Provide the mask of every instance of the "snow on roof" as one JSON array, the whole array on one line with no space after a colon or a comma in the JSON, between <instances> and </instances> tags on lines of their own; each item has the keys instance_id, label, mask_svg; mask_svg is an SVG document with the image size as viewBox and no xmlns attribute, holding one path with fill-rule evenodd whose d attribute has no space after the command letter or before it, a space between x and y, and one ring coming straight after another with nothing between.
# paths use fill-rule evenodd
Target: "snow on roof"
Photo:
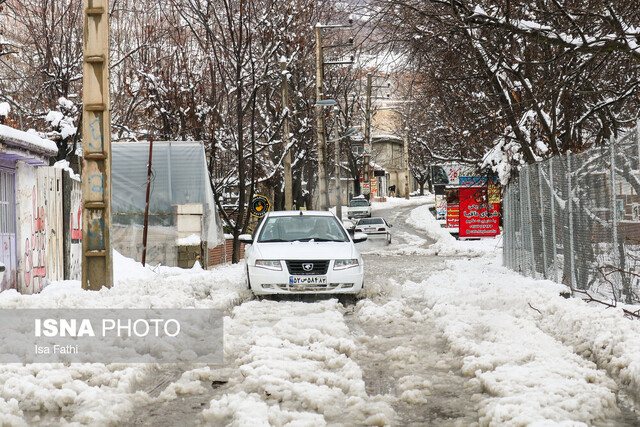
<instances>
[{"instance_id":1,"label":"snow on roof","mask_svg":"<svg viewBox=\"0 0 640 427\"><path fill-rule=\"evenodd\" d=\"M370 161L370 167L374 169L375 170L384 170L386 169L382 166L372 161Z\"/></svg>"},{"instance_id":2,"label":"snow on roof","mask_svg":"<svg viewBox=\"0 0 640 427\"><path fill-rule=\"evenodd\" d=\"M58 149L53 141L39 137L34 131L24 132L5 125L0 125L0 142L4 142L5 144L14 146L49 156L57 155Z\"/></svg>"}]
</instances>

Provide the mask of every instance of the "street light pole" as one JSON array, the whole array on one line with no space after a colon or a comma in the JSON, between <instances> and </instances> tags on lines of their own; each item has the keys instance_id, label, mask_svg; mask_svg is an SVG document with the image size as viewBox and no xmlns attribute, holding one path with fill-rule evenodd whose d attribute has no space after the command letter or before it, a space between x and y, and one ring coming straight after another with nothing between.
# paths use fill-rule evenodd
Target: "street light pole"
<instances>
[{"instance_id":1,"label":"street light pole","mask_svg":"<svg viewBox=\"0 0 640 427\"><path fill-rule=\"evenodd\" d=\"M329 209L330 204L328 188L328 181L326 167L326 131L325 116L323 108L327 104L322 102L323 94L324 65L353 64L353 57L348 61L332 61L324 62L323 53L323 28L334 29L350 28L352 23L351 18L348 25L336 24L331 24L325 25L317 23L315 27L316 45L316 113L317 128L318 150L318 182L320 211ZM344 44L329 46L325 46L328 48L351 46L353 43L352 38L348 44ZM334 105L336 101L332 101Z\"/></svg>"},{"instance_id":2,"label":"street light pole","mask_svg":"<svg viewBox=\"0 0 640 427\"><path fill-rule=\"evenodd\" d=\"M316 110L317 132L318 154L318 177L319 201L319 210L327 210L329 206L325 164L326 150L325 120L323 106L319 103L322 99L324 70L323 69L322 26L317 24L315 28L316 44Z\"/></svg>"},{"instance_id":3,"label":"street light pole","mask_svg":"<svg viewBox=\"0 0 640 427\"><path fill-rule=\"evenodd\" d=\"M334 125L335 138L334 142L335 156L335 169L334 173L336 181L337 196L336 199L336 215L342 222L342 189L340 177L340 137L338 137L337 132L336 126ZM334 107L334 111L336 119L339 110L338 106ZM337 120L334 122L337 123Z\"/></svg>"}]
</instances>

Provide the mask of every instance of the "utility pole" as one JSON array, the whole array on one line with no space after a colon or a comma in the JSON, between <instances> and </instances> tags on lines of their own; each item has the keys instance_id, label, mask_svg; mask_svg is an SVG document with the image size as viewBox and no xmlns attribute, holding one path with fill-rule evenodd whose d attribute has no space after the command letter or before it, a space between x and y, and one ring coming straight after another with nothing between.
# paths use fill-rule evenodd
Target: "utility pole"
<instances>
[{"instance_id":1,"label":"utility pole","mask_svg":"<svg viewBox=\"0 0 640 427\"><path fill-rule=\"evenodd\" d=\"M372 76L370 72L367 75L366 99L365 118L365 127L364 150L364 163L363 184L366 183L367 187L361 192L364 194L370 194L371 189L370 164L370 159L372 147L371 144L371 106L372 84Z\"/></svg>"},{"instance_id":2,"label":"utility pole","mask_svg":"<svg viewBox=\"0 0 640 427\"><path fill-rule=\"evenodd\" d=\"M109 52L109 0L84 0L83 86L82 140L83 154L82 177L82 288L90 290L100 290L103 286L108 288L112 287L113 277L112 250L110 239L111 211L111 138Z\"/></svg>"},{"instance_id":3,"label":"utility pole","mask_svg":"<svg viewBox=\"0 0 640 427\"><path fill-rule=\"evenodd\" d=\"M326 145L325 122L324 110L320 102L322 100L323 90L324 66L322 42L322 27L319 23L315 28L316 44L316 110L317 132L318 154L318 177L319 201L319 210L327 210L329 206L329 202L325 164L326 154Z\"/></svg>"},{"instance_id":4,"label":"utility pole","mask_svg":"<svg viewBox=\"0 0 640 427\"><path fill-rule=\"evenodd\" d=\"M405 131L403 141L404 139L403 150L403 155L404 161L403 168L404 166L405 183L404 187L405 199L409 200L410 196L409 176L410 178L409 169L409 159L408 155L409 137L409 116L407 113L407 118L405 122ZM410 106L409 109L410 112Z\"/></svg>"},{"instance_id":5,"label":"utility pole","mask_svg":"<svg viewBox=\"0 0 640 427\"><path fill-rule=\"evenodd\" d=\"M284 116L283 129L283 147L285 151L284 158L284 173L285 195L285 210L293 210L292 184L291 155L289 146L290 144L289 107L288 83L287 74L287 58L282 56L281 61L282 87L282 107Z\"/></svg>"},{"instance_id":6,"label":"utility pole","mask_svg":"<svg viewBox=\"0 0 640 427\"><path fill-rule=\"evenodd\" d=\"M340 177L340 141L341 139L338 135L337 129L335 129L337 126L337 120L335 120L336 126L334 126L335 132L334 138L335 160L335 168L334 173L336 181L337 196L336 201L336 215L342 222L342 189ZM338 106L334 107L334 111L336 118L339 110Z\"/></svg>"},{"instance_id":7,"label":"utility pole","mask_svg":"<svg viewBox=\"0 0 640 427\"><path fill-rule=\"evenodd\" d=\"M318 151L318 181L320 210L325 210L329 209L330 204L328 188L328 184L326 160L326 135L324 106L337 104L335 100L327 100L323 102L323 95L324 65L348 64L352 64L354 60L353 56L349 61L331 61L325 62L323 52L325 46L323 46L323 28L333 29L350 28L353 20L349 19L349 25L333 24L324 25L317 23L315 27L316 43L316 108ZM349 46L353 46L353 39L350 39L349 43L340 45L326 46L326 48L332 48Z\"/></svg>"}]
</instances>

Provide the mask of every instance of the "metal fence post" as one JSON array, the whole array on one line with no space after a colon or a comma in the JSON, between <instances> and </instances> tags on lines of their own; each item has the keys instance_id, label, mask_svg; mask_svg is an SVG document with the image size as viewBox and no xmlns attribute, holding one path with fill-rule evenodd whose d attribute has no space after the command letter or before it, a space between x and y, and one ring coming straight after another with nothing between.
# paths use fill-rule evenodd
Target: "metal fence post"
<instances>
[{"instance_id":1,"label":"metal fence post","mask_svg":"<svg viewBox=\"0 0 640 427\"><path fill-rule=\"evenodd\" d=\"M553 264L554 274L554 282L559 283L558 271L557 262L557 246L556 229L555 206L555 191L553 175L553 159L549 159L549 182L551 197L550 196L551 219L552 225L551 229L552 233Z\"/></svg>"},{"instance_id":2,"label":"metal fence post","mask_svg":"<svg viewBox=\"0 0 640 427\"><path fill-rule=\"evenodd\" d=\"M502 201L503 215L503 267L511 268L510 264L509 255L509 245L508 232L509 228L510 213L508 208L509 204L509 185L507 185L504 190Z\"/></svg>"},{"instance_id":3,"label":"metal fence post","mask_svg":"<svg viewBox=\"0 0 640 427\"><path fill-rule=\"evenodd\" d=\"M541 163L538 163L537 166L538 170L539 196L540 206L539 204L540 216L541 232L542 238L543 260L543 277L547 279L547 262L546 239L546 235L544 219L544 208L542 205L543 196L542 179L542 170Z\"/></svg>"},{"instance_id":4,"label":"metal fence post","mask_svg":"<svg viewBox=\"0 0 640 427\"><path fill-rule=\"evenodd\" d=\"M509 216L509 226L510 230L509 234L510 246L510 268L516 271L517 263L517 252L515 236L515 225L516 217L514 207L514 191L515 185L513 181L509 185L509 200L508 209L510 213Z\"/></svg>"},{"instance_id":5,"label":"metal fence post","mask_svg":"<svg viewBox=\"0 0 640 427\"><path fill-rule=\"evenodd\" d=\"M527 193L528 216L530 248L530 257L529 257L531 269L531 276L535 278L537 277L537 266L535 260L535 247L533 227L533 223L532 202L531 203L532 196L530 182L531 177L531 173L530 166L528 165L524 167L527 169L527 178L528 178L525 182Z\"/></svg>"},{"instance_id":6,"label":"metal fence post","mask_svg":"<svg viewBox=\"0 0 640 427\"><path fill-rule=\"evenodd\" d=\"M524 189L524 176L526 169L522 169L520 175L519 189L520 195L519 201L520 207L519 217L520 223L520 243L519 247L521 256L520 254L519 260L521 268L522 274L527 275L528 273L525 267L525 227L523 211L524 213L524 199L523 195Z\"/></svg>"},{"instance_id":7,"label":"metal fence post","mask_svg":"<svg viewBox=\"0 0 640 427\"><path fill-rule=\"evenodd\" d=\"M575 274L575 261L574 238L573 215L573 208L572 210L573 198L572 178L571 174L572 172L571 159L571 153L567 157L567 165L568 171L567 175L568 189L568 196L567 205L568 213L569 229L570 251L570 274L571 286L574 287L576 286Z\"/></svg>"},{"instance_id":8,"label":"metal fence post","mask_svg":"<svg viewBox=\"0 0 640 427\"><path fill-rule=\"evenodd\" d=\"M615 267L621 269L620 260L618 255L619 251L618 244L617 221L616 191L615 160L615 139L612 133L610 140L610 150L611 156L610 167L611 181L612 223L612 262ZM620 300L622 296L622 290L619 286L616 291L618 300Z\"/></svg>"}]
</instances>

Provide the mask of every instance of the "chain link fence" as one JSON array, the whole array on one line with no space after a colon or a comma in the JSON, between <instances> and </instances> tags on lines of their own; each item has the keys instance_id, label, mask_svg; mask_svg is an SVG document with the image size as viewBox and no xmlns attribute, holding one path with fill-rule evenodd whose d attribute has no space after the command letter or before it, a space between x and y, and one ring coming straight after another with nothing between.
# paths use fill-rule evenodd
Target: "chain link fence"
<instances>
[{"instance_id":1,"label":"chain link fence","mask_svg":"<svg viewBox=\"0 0 640 427\"><path fill-rule=\"evenodd\" d=\"M528 276L548 279L569 285L574 289L595 292L625 303L640 302L640 166L639 162L640 134L637 128L609 145L590 149L584 152L565 156L557 156L545 161L523 167L518 178L509 183L504 191L504 233L503 258L505 266Z\"/></svg>"}]
</instances>

